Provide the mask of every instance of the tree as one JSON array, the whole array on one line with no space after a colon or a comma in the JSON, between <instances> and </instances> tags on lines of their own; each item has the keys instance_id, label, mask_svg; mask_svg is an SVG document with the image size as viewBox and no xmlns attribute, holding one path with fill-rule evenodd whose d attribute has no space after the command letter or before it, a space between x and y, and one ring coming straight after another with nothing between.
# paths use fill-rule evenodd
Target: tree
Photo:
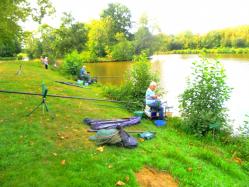
<instances>
[{"instance_id":1,"label":"tree","mask_svg":"<svg viewBox=\"0 0 249 187\"><path fill-rule=\"evenodd\" d=\"M87 46L88 50L92 53L95 53L97 56L102 57L106 55L106 48L107 50L110 46L110 35L112 34L111 31L111 22L110 18L104 18L106 19L97 20L93 20L88 26L89 28Z\"/></svg>"},{"instance_id":2,"label":"tree","mask_svg":"<svg viewBox=\"0 0 249 187\"><path fill-rule=\"evenodd\" d=\"M224 69L222 65L219 61L213 61L203 58L202 61L198 61L193 63L194 67L191 79L188 82L188 87L180 97L180 105L182 116L185 120L187 130L193 133L198 136L204 136L215 127L217 129L223 129L227 127L226 114L226 109L224 106L224 104L230 97L231 88L225 83L226 77Z\"/></svg>"},{"instance_id":3,"label":"tree","mask_svg":"<svg viewBox=\"0 0 249 187\"><path fill-rule=\"evenodd\" d=\"M125 60L132 60L134 53L134 48L133 43L125 38L123 33L118 33L117 32L116 37L117 41L119 42L111 47L112 48L110 56L111 56L113 60L120 60L118 61Z\"/></svg>"},{"instance_id":4,"label":"tree","mask_svg":"<svg viewBox=\"0 0 249 187\"><path fill-rule=\"evenodd\" d=\"M16 1L8 0L1 0L0 7L1 10L0 15L0 34L1 32L0 39L0 51L4 51L3 50L12 48L12 54L9 55L12 55L19 50L14 50L13 46L19 45L21 45L15 42L20 42L20 35L21 29L20 25L19 25L21 21L25 21L30 15L35 21L40 22L43 17L47 14L51 14L54 10L50 2L50 0L37 0L36 3L30 3L30 0L14 0ZM15 43L17 44L12 45ZM2 55L1 52L0 55Z\"/></svg>"},{"instance_id":5,"label":"tree","mask_svg":"<svg viewBox=\"0 0 249 187\"><path fill-rule=\"evenodd\" d=\"M57 42L58 35L57 37L56 29L46 24L44 24L39 27L38 32L40 36L39 40L41 44L43 55L45 55L49 57L50 61L55 62L55 61L58 55L59 57L58 50Z\"/></svg>"},{"instance_id":6,"label":"tree","mask_svg":"<svg viewBox=\"0 0 249 187\"><path fill-rule=\"evenodd\" d=\"M41 56L43 54L42 45L42 44L36 36L36 33L31 32L27 31L26 30L23 34L23 41L24 45L23 47L25 52L28 54L29 58L33 59L32 58Z\"/></svg>"},{"instance_id":7,"label":"tree","mask_svg":"<svg viewBox=\"0 0 249 187\"><path fill-rule=\"evenodd\" d=\"M64 56L64 55L73 51L76 50L79 52L81 52L86 47L87 37L88 31L86 25L83 23L78 23L80 22L74 23L74 19L71 14L64 13L64 15L62 18L62 23L59 29L56 30L57 37L56 40L57 49L59 53L60 56Z\"/></svg>"},{"instance_id":8,"label":"tree","mask_svg":"<svg viewBox=\"0 0 249 187\"><path fill-rule=\"evenodd\" d=\"M112 35L111 42L115 42L115 34L118 33L124 33L125 37L129 37L130 35L129 29L131 28L131 14L129 9L125 6L119 3L110 3L107 9L103 10L102 15L101 13L101 18L107 18L111 19L111 24L112 22L111 29L111 33L112 31L111 37Z\"/></svg>"},{"instance_id":9,"label":"tree","mask_svg":"<svg viewBox=\"0 0 249 187\"><path fill-rule=\"evenodd\" d=\"M136 54L140 54L142 51L146 51L147 55L151 55L154 51L154 37L150 31L148 25L148 19L146 15L144 15L140 18L139 27L137 31L134 35L134 40L135 50Z\"/></svg>"}]
</instances>

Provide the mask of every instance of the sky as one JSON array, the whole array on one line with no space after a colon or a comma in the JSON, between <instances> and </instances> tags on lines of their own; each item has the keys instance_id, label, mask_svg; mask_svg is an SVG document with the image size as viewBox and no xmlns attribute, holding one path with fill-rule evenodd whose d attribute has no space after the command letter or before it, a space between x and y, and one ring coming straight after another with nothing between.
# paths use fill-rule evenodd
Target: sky
<instances>
[{"instance_id":1,"label":"sky","mask_svg":"<svg viewBox=\"0 0 249 187\"><path fill-rule=\"evenodd\" d=\"M60 24L60 19L63 12L69 12L72 14L76 21L84 22L86 23L94 19L98 19L102 10L107 8L109 3L120 3L126 6L130 9L132 17L132 21L137 22L142 14L146 14L148 17L151 25L158 25L162 32L169 34L175 34L187 31L191 31L194 33L198 33L202 34L212 30L221 29L241 25L249 24L249 0L51 0L56 10L56 14L52 17L46 17L42 23L47 23L54 27L58 27ZM39 26L30 20L23 25L26 30L33 30Z\"/></svg>"}]
</instances>

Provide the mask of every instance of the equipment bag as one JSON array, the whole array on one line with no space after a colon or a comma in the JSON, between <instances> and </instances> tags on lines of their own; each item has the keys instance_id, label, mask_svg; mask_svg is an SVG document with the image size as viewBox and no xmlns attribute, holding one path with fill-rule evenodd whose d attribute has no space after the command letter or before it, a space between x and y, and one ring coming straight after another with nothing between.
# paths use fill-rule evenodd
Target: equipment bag
<instances>
[{"instance_id":1,"label":"equipment bag","mask_svg":"<svg viewBox=\"0 0 249 187\"><path fill-rule=\"evenodd\" d=\"M137 140L133 137L131 136L125 131L123 129L120 125L119 127L116 128L119 129L119 133L122 140L122 143L123 147L130 148L136 148L138 144Z\"/></svg>"},{"instance_id":2,"label":"equipment bag","mask_svg":"<svg viewBox=\"0 0 249 187\"><path fill-rule=\"evenodd\" d=\"M120 143L120 145L122 140L121 138L118 130L116 129L100 129L102 130L98 130L95 137L96 139L96 143L99 147L99 145L110 144L116 144Z\"/></svg>"}]
</instances>

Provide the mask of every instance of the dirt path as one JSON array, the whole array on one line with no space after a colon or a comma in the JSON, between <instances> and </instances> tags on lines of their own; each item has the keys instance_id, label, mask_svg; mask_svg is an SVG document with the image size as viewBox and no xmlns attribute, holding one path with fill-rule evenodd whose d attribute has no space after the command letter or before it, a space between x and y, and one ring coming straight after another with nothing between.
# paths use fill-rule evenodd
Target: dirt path
<instances>
[{"instance_id":1,"label":"dirt path","mask_svg":"<svg viewBox=\"0 0 249 187\"><path fill-rule=\"evenodd\" d=\"M163 172L160 172L153 169L152 168L144 167L143 169L139 171L136 175L137 180L141 187L177 187L178 185L178 184L172 176L167 173Z\"/></svg>"}]
</instances>

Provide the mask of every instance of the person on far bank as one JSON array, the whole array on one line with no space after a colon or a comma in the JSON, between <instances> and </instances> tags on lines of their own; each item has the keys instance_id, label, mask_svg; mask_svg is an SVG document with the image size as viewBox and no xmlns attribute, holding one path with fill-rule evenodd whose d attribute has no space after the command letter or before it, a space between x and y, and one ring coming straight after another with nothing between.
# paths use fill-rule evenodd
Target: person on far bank
<instances>
[{"instance_id":1,"label":"person on far bank","mask_svg":"<svg viewBox=\"0 0 249 187\"><path fill-rule=\"evenodd\" d=\"M162 106L161 101L159 98L159 95L156 94L155 91L157 87L157 83L153 81L152 81L149 86L146 92L146 96L145 97L146 101L146 105L147 105L152 108L158 111L159 113L159 119L161 119L161 121L164 117L164 110Z\"/></svg>"},{"instance_id":2,"label":"person on far bank","mask_svg":"<svg viewBox=\"0 0 249 187\"><path fill-rule=\"evenodd\" d=\"M48 69L48 57L45 57L44 60L45 69Z\"/></svg>"},{"instance_id":3,"label":"person on far bank","mask_svg":"<svg viewBox=\"0 0 249 187\"><path fill-rule=\"evenodd\" d=\"M85 81L88 82L90 81L90 77L86 70L86 66L83 65L81 69L80 70L80 76L79 74L80 79Z\"/></svg>"}]
</instances>

